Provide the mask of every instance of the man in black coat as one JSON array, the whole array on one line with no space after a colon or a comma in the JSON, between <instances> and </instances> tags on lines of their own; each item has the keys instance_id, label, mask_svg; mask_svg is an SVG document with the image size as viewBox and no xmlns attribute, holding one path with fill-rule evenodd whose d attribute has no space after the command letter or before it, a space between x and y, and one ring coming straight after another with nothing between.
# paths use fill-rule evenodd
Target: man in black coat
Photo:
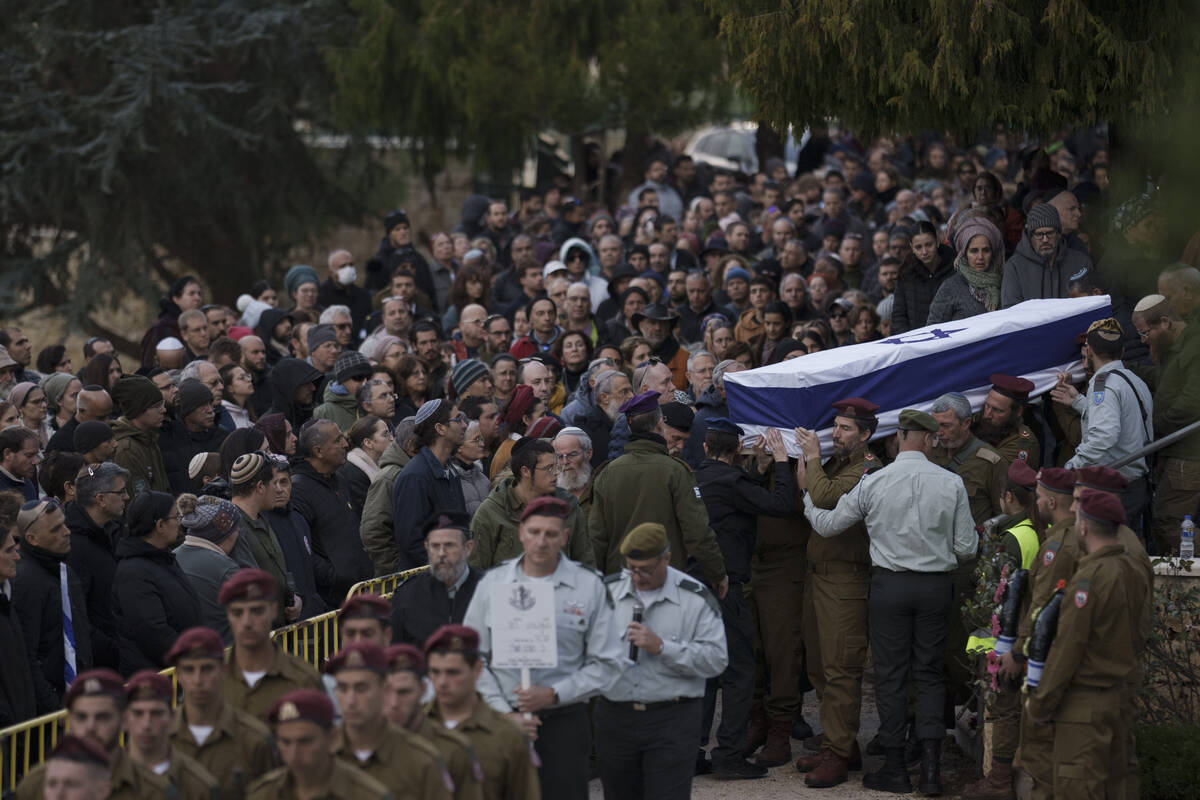
<instances>
[{"instance_id":1,"label":"man in black coat","mask_svg":"<svg viewBox=\"0 0 1200 800\"><path fill-rule=\"evenodd\" d=\"M73 440L74 433L79 424L91 420L97 420L107 424L113 410L113 402L107 391L97 385L88 385L83 388L77 398L76 414L50 438L45 452L60 451L75 451Z\"/></svg>"},{"instance_id":2,"label":"man in black coat","mask_svg":"<svg viewBox=\"0 0 1200 800\"><path fill-rule=\"evenodd\" d=\"M228 432L216 424L212 391L197 379L186 379L179 384L179 411L177 419L164 429L159 436L159 446L167 472L172 492L176 494L193 491L195 487L189 475L189 466L194 456L203 453L217 452Z\"/></svg>"},{"instance_id":3,"label":"man in black coat","mask_svg":"<svg viewBox=\"0 0 1200 800\"><path fill-rule=\"evenodd\" d=\"M723 691L722 715L712 756L714 772L720 777L732 778L764 777L767 767L747 762L742 753L745 744L755 680L752 619L742 588L751 578L751 559L754 551L757 515L785 516L793 512L795 485L782 437L776 429L769 429L764 438L774 461L775 478L772 491L753 481L741 467L736 465L742 429L723 417L709 418L704 441L705 458L696 472L696 481L724 560L730 589L720 601L728 646L729 666L720 678L709 681L705 698L705 722L702 735L706 738L712 722L717 686Z\"/></svg>"},{"instance_id":4,"label":"man in black coat","mask_svg":"<svg viewBox=\"0 0 1200 800\"><path fill-rule=\"evenodd\" d=\"M0 652L3 656L0 660L0 727L7 727L36 716L37 709L32 676L20 621L10 599L12 592L11 581L16 577L16 566L20 557L13 525L19 502L6 497L2 502L4 518L0 520Z\"/></svg>"},{"instance_id":5,"label":"man in black coat","mask_svg":"<svg viewBox=\"0 0 1200 800\"><path fill-rule=\"evenodd\" d=\"M74 637L74 676L92 667L90 628L83 588L77 575L66 563L70 547L70 534L62 508L55 500L25 503L18 517L17 530L22 539L20 546L21 558L13 584L12 601L20 621L33 679L38 715L59 710L68 681L68 659L64 644L64 621L61 578L65 571Z\"/></svg>"},{"instance_id":6,"label":"man in black coat","mask_svg":"<svg viewBox=\"0 0 1200 800\"><path fill-rule=\"evenodd\" d=\"M470 515L460 510L434 511L424 523L425 546L429 559L429 569L410 578L398 587L392 597L392 633L394 642L411 644L421 647L431 634L443 625L461 623L483 570L469 566L467 560L474 546L470 533Z\"/></svg>"},{"instance_id":7,"label":"man in black coat","mask_svg":"<svg viewBox=\"0 0 1200 800\"><path fill-rule=\"evenodd\" d=\"M116 626L112 608L113 581L116 568L115 544L123 532L122 520L129 495L127 487L129 472L112 463L104 463L94 467L76 480L76 499L65 506L66 523L70 532L70 549L67 562L80 578L92 627L92 645L94 666L115 669L119 667Z\"/></svg>"},{"instance_id":8,"label":"man in black coat","mask_svg":"<svg viewBox=\"0 0 1200 800\"><path fill-rule=\"evenodd\" d=\"M297 446L297 458L292 471L292 502L294 509L308 524L312 538L313 556L318 590L329 607L339 607L349 589L356 583L374 576L373 564L363 548L359 535L360 519L353 511L346 487L337 474L338 468L345 462L348 443L345 436L332 421L314 418L301 429Z\"/></svg>"}]
</instances>

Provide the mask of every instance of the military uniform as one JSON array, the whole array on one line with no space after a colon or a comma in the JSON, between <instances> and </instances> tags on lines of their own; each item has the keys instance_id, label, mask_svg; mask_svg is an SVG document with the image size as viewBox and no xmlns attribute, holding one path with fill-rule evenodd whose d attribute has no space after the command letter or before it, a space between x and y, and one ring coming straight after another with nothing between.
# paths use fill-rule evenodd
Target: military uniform
<instances>
[{"instance_id":1,"label":"military uniform","mask_svg":"<svg viewBox=\"0 0 1200 800\"><path fill-rule=\"evenodd\" d=\"M1196 519L1197 497L1200 492L1200 433L1194 433L1163 449L1157 457L1155 504L1154 509L1153 539L1157 555L1172 555L1178 552L1181 523L1184 516L1190 514ZM1200 374L1200 314L1192 316L1188 324L1165 355L1155 396L1153 416L1154 427L1160 438L1200 419L1200 394L1196 386L1196 375Z\"/></svg>"},{"instance_id":2,"label":"military uniform","mask_svg":"<svg viewBox=\"0 0 1200 800\"><path fill-rule=\"evenodd\" d=\"M319 800L392 800L393 795L386 786L364 772L336 758L327 791ZM294 781L288 768L281 766L251 784L248 795L249 800L292 800L297 797Z\"/></svg>"},{"instance_id":3,"label":"military uniform","mask_svg":"<svg viewBox=\"0 0 1200 800\"><path fill-rule=\"evenodd\" d=\"M454 793L455 800L483 800L483 772L470 741L465 736L433 722L426 715L418 714L414 734L429 742L438 750L455 786Z\"/></svg>"},{"instance_id":4,"label":"military uniform","mask_svg":"<svg viewBox=\"0 0 1200 800\"><path fill-rule=\"evenodd\" d=\"M335 731L332 753L347 765L358 768L387 787L398 797L449 798L453 795L454 785L443 765L440 754L434 746L417 735L387 725L374 750L363 760L348 742L342 729Z\"/></svg>"},{"instance_id":5,"label":"military uniform","mask_svg":"<svg viewBox=\"0 0 1200 800\"><path fill-rule=\"evenodd\" d=\"M123 749L118 749L113 756L110 771L112 790L108 800L163 800L167 795L169 788L167 779L157 774L152 770L132 760ZM16 795L17 800L42 800L47 764L42 763L27 773L17 788Z\"/></svg>"},{"instance_id":6,"label":"military uniform","mask_svg":"<svg viewBox=\"0 0 1200 800\"><path fill-rule=\"evenodd\" d=\"M487 800L539 800L541 795L537 772L531 757L531 745L524 733L514 722L488 705L478 694L476 703L471 715L454 726L453 731L466 737L473 747L482 772L483 797ZM439 725L444 724L435 702L425 708L425 715Z\"/></svg>"},{"instance_id":7,"label":"military uniform","mask_svg":"<svg viewBox=\"0 0 1200 800\"><path fill-rule=\"evenodd\" d=\"M235 657L236 646L226 655L225 672L222 688L227 703L245 711L262 720L266 720L272 704L282 695L295 689L308 688L324 691L324 686L317 671L305 661L284 652L278 645L273 645L275 652L274 659L263 676L251 687L237 665Z\"/></svg>"},{"instance_id":8,"label":"military uniform","mask_svg":"<svg viewBox=\"0 0 1200 800\"><path fill-rule=\"evenodd\" d=\"M868 615L867 600L871 577L869 543L865 524L860 521L835 537L810 536L808 544L809 574L804 603L804 638L809 677L820 698L820 717L825 736L822 746L844 759L851 759L859 728L862 681L868 641ZM854 488L864 476L876 471L882 466L872 453L864 448L843 457L830 458L823 466L817 459L809 459L806 466L806 487L815 507L833 509L839 498Z\"/></svg>"},{"instance_id":9,"label":"military uniform","mask_svg":"<svg viewBox=\"0 0 1200 800\"><path fill-rule=\"evenodd\" d=\"M524 506L517 498L513 490L514 477L503 480L484 500L472 517L470 529L476 544L467 562L472 566L487 569L523 554L518 534L520 514ZM566 520L569 533L563 554L575 561L590 566L595 566L595 555L588 535L587 520L577 501L570 492L556 488L554 496L566 502L572 509Z\"/></svg>"},{"instance_id":10,"label":"military uniform","mask_svg":"<svg viewBox=\"0 0 1200 800\"><path fill-rule=\"evenodd\" d=\"M1029 427L1023 424L1019 424L1016 430L992 447L1007 464L1019 459L1026 462L1032 469L1037 470L1040 465L1040 442Z\"/></svg>"},{"instance_id":11,"label":"military uniform","mask_svg":"<svg viewBox=\"0 0 1200 800\"><path fill-rule=\"evenodd\" d=\"M597 762L606 798L661 800L686 800L690 795L706 680L720 675L728 663L725 633L718 602L706 588L680 571L668 567L664 586L649 595L641 622L664 642L659 654L638 650L637 661L627 668L613 687L603 694L595 709ZM623 632L633 619L634 604L640 599L629 575L620 572L605 579L616 607L613 623ZM665 548L666 538L660 531L661 543Z\"/></svg>"},{"instance_id":12,"label":"military uniform","mask_svg":"<svg viewBox=\"0 0 1200 800\"><path fill-rule=\"evenodd\" d=\"M177 793L178 800L216 800L223 797L218 779L199 762L179 752L172 751L167 771L163 775Z\"/></svg>"},{"instance_id":13,"label":"military uniform","mask_svg":"<svg viewBox=\"0 0 1200 800\"><path fill-rule=\"evenodd\" d=\"M623 454L593 479L593 500L588 525L598 565L605 574L619 572L623 566L618 547L628 531L641 522L655 522L665 525L670 543L672 567L685 571L689 556L696 558L703 579L715 585L725 577L725 565L691 469L681 460L668 455L663 438L653 435L632 437Z\"/></svg>"},{"instance_id":14,"label":"military uniform","mask_svg":"<svg viewBox=\"0 0 1200 800\"><path fill-rule=\"evenodd\" d=\"M240 800L251 782L274 767L274 759L270 744L271 734L269 728L260 720L226 702L218 715L212 730L201 745L187 724L185 707L179 707L168 735L174 752L181 753L197 761L216 777L221 788L221 796L227 800Z\"/></svg>"},{"instance_id":15,"label":"military uniform","mask_svg":"<svg viewBox=\"0 0 1200 800\"><path fill-rule=\"evenodd\" d=\"M1038 689L1028 700L1027 715L1054 720L1052 787L1055 798L1123 796L1127 757L1120 691L1135 670L1134 632L1138 607L1146 601L1131 564L1122 545L1113 543L1083 556L1064 596L1056 633Z\"/></svg>"}]
</instances>

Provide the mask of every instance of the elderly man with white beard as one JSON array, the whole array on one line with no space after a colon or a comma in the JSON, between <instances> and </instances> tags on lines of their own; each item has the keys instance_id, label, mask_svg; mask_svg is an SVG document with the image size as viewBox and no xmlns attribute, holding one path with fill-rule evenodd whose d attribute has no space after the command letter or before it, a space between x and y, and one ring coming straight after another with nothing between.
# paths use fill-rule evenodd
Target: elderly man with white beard
<instances>
[{"instance_id":1,"label":"elderly man with white beard","mask_svg":"<svg viewBox=\"0 0 1200 800\"><path fill-rule=\"evenodd\" d=\"M559 471L557 482L559 488L569 492L577 499L581 501L592 475L592 465L593 447L591 439L583 429L576 427L565 427L554 437L553 445Z\"/></svg>"}]
</instances>

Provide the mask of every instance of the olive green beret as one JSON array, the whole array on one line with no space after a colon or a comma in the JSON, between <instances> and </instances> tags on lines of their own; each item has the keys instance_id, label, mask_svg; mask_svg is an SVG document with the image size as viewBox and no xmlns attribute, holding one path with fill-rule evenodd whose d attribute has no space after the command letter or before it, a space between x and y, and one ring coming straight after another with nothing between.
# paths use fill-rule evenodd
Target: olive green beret
<instances>
[{"instance_id":1,"label":"olive green beret","mask_svg":"<svg viewBox=\"0 0 1200 800\"><path fill-rule=\"evenodd\" d=\"M620 554L639 560L651 559L659 556L668 550L669 544L665 527L657 523L642 523L632 529L625 537L620 547Z\"/></svg>"},{"instance_id":2,"label":"olive green beret","mask_svg":"<svg viewBox=\"0 0 1200 800\"><path fill-rule=\"evenodd\" d=\"M928 413L914 409L905 409L900 412L898 427L903 430L916 431L925 431L937 434L938 424L934 417Z\"/></svg>"}]
</instances>

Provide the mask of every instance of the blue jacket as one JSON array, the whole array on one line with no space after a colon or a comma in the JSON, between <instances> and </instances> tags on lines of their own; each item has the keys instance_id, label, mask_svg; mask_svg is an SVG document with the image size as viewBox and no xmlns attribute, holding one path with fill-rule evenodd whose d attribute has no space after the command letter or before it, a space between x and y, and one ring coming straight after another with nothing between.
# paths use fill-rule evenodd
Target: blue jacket
<instances>
[{"instance_id":1,"label":"blue jacket","mask_svg":"<svg viewBox=\"0 0 1200 800\"><path fill-rule=\"evenodd\" d=\"M443 466L428 447L424 447L399 473L392 491L394 529L399 555L399 570L411 569L428 564L428 557L423 545L422 527L425 520L433 511L465 511L465 500L457 474L449 465Z\"/></svg>"}]
</instances>

